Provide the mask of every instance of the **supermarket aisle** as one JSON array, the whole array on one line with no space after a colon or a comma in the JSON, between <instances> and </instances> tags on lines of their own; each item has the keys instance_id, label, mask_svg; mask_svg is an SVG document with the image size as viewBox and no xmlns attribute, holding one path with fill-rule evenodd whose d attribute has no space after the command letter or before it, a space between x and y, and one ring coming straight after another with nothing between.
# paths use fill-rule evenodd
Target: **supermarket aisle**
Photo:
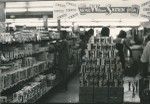
<instances>
[{"instance_id":1,"label":"supermarket aisle","mask_svg":"<svg viewBox=\"0 0 150 104\"><path fill-rule=\"evenodd\" d=\"M48 97L46 98L48 99L45 99L44 103L75 103L79 102L79 79L78 75L68 83L68 91L59 93L55 93L55 95Z\"/></svg>"}]
</instances>

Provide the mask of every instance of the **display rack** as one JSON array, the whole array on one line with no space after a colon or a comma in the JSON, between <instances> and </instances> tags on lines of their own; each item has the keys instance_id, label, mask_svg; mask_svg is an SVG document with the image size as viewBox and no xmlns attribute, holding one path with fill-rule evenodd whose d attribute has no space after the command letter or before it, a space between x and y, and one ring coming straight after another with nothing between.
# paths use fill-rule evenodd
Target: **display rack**
<instances>
[{"instance_id":1,"label":"display rack","mask_svg":"<svg viewBox=\"0 0 150 104\"><path fill-rule=\"evenodd\" d=\"M122 72L123 72L121 64L117 57L115 46L111 37L101 37L97 39L96 39L94 43L94 44L89 43L86 52L86 54L83 59L84 59L84 61L81 66L80 77L80 91L79 98L80 102L89 103L87 102L94 103L114 103L114 104L123 102L123 81Z\"/></svg>"}]
</instances>

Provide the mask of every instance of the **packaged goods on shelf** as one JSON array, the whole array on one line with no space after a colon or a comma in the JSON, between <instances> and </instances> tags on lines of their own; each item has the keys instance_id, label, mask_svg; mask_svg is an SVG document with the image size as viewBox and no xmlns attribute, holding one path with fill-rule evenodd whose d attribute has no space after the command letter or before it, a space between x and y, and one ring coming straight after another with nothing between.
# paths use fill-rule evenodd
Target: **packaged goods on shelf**
<instances>
[{"instance_id":1,"label":"packaged goods on shelf","mask_svg":"<svg viewBox=\"0 0 150 104\"><path fill-rule=\"evenodd\" d=\"M36 57L36 60L41 61L49 60L48 59L48 54L50 53L46 52L44 52L40 54Z\"/></svg>"},{"instance_id":2,"label":"packaged goods on shelf","mask_svg":"<svg viewBox=\"0 0 150 104\"><path fill-rule=\"evenodd\" d=\"M46 75L47 79L47 86L53 86L55 84L56 78L56 74L51 73Z\"/></svg>"},{"instance_id":3,"label":"packaged goods on shelf","mask_svg":"<svg viewBox=\"0 0 150 104\"><path fill-rule=\"evenodd\" d=\"M50 34L50 38L53 39L60 39L60 33L56 32L51 32Z\"/></svg>"},{"instance_id":4,"label":"packaged goods on shelf","mask_svg":"<svg viewBox=\"0 0 150 104\"><path fill-rule=\"evenodd\" d=\"M33 66L36 62L36 61L35 57L25 57L24 59L23 57L22 66L23 67Z\"/></svg>"},{"instance_id":5,"label":"packaged goods on shelf","mask_svg":"<svg viewBox=\"0 0 150 104\"><path fill-rule=\"evenodd\" d=\"M9 42L13 41L13 36L9 33L0 33L0 38L1 36L0 41L2 43L8 43L6 42L11 43Z\"/></svg>"},{"instance_id":6,"label":"packaged goods on shelf","mask_svg":"<svg viewBox=\"0 0 150 104\"><path fill-rule=\"evenodd\" d=\"M3 73L7 72L11 70L11 66L1 66L0 68L0 72Z\"/></svg>"},{"instance_id":7,"label":"packaged goods on shelf","mask_svg":"<svg viewBox=\"0 0 150 104\"><path fill-rule=\"evenodd\" d=\"M51 65L54 61L54 53L49 53L47 57L49 61L49 62Z\"/></svg>"},{"instance_id":8,"label":"packaged goods on shelf","mask_svg":"<svg viewBox=\"0 0 150 104\"><path fill-rule=\"evenodd\" d=\"M44 40L49 39L50 36L48 35L50 35L48 31L44 30L40 31L42 30L39 31L39 29L36 34L37 34L37 40Z\"/></svg>"},{"instance_id":9,"label":"packaged goods on shelf","mask_svg":"<svg viewBox=\"0 0 150 104\"><path fill-rule=\"evenodd\" d=\"M0 96L0 103L7 103L7 97L5 96Z\"/></svg>"},{"instance_id":10,"label":"packaged goods on shelf","mask_svg":"<svg viewBox=\"0 0 150 104\"><path fill-rule=\"evenodd\" d=\"M19 71L18 73L19 75L19 79L22 80L26 79L28 74L27 75L27 70L22 70L24 71Z\"/></svg>"},{"instance_id":11,"label":"packaged goods on shelf","mask_svg":"<svg viewBox=\"0 0 150 104\"><path fill-rule=\"evenodd\" d=\"M24 68L9 72L8 70L9 73L6 74L6 71L4 75L2 72L1 82L3 83L1 83L2 89L4 89L14 85L15 84L16 84L21 81L25 80L34 76L42 72L43 72L43 71L48 69L48 64L45 62L40 62L37 64L32 65L34 66L30 66L24 67Z\"/></svg>"},{"instance_id":12,"label":"packaged goods on shelf","mask_svg":"<svg viewBox=\"0 0 150 104\"><path fill-rule=\"evenodd\" d=\"M34 44L33 47L34 51L39 51L40 45L38 44Z\"/></svg>"},{"instance_id":13,"label":"packaged goods on shelf","mask_svg":"<svg viewBox=\"0 0 150 104\"><path fill-rule=\"evenodd\" d=\"M22 42L30 41L35 40L36 40L35 33L34 31L30 30L21 30L23 31L16 32L14 33L14 37L15 41Z\"/></svg>"},{"instance_id":14,"label":"packaged goods on shelf","mask_svg":"<svg viewBox=\"0 0 150 104\"><path fill-rule=\"evenodd\" d=\"M39 75L39 79L34 79L39 81L35 82L31 82L26 86L22 88L22 89L17 92L16 91L13 95L13 102L19 103L23 103L27 102L32 99L36 99L47 91L46 88L47 90L47 85L45 81L41 81L46 79L46 76L42 76L44 75L40 76Z\"/></svg>"}]
</instances>

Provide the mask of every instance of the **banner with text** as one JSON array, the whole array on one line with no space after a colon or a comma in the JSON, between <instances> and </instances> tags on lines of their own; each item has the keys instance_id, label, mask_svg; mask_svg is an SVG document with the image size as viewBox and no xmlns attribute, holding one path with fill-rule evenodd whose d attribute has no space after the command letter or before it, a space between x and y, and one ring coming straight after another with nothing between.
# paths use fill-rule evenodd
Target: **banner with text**
<instances>
[{"instance_id":1,"label":"banner with text","mask_svg":"<svg viewBox=\"0 0 150 104\"><path fill-rule=\"evenodd\" d=\"M54 8L53 15L55 19L74 19L78 18L82 19L87 18L93 19L102 18L120 18L124 18L137 17L139 14L140 8L141 7L137 4L130 3L130 4L126 2L126 5L124 2L120 3L103 3L99 1L91 1L93 2L85 1L67 1L63 2L59 1L60 2L54 2Z\"/></svg>"},{"instance_id":2,"label":"banner with text","mask_svg":"<svg viewBox=\"0 0 150 104\"><path fill-rule=\"evenodd\" d=\"M150 1L144 0L139 2L135 2L134 0L131 2L127 1L117 2L110 2L94 1L88 2L90 1L58 1L54 2L54 8L53 15L54 19L76 19L78 18L83 19L87 18L92 19L102 18L119 19L133 18L140 17L144 17L149 18L150 16Z\"/></svg>"}]
</instances>

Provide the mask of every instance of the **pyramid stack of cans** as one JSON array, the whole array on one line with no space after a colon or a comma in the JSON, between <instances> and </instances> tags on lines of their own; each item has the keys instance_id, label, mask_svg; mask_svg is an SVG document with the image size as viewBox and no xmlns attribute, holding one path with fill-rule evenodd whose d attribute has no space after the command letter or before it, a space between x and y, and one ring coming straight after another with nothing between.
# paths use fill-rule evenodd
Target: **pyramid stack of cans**
<instances>
[{"instance_id":1,"label":"pyramid stack of cans","mask_svg":"<svg viewBox=\"0 0 150 104\"><path fill-rule=\"evenodd\" d=\"M88 43L88 48L84 51L86 51L86 56L85 54L84 59L81 66L80 75L80 87L87 87L91 86L100 87L105 87L109 86L114 87L121 87L123 86L122 79L123 81L122 74L122 66L117 55L117 51L115 47L115 43L114 45L113 40L111 37L101 37L94 40L94 44Z\"/></svg>"}]
</instances>

